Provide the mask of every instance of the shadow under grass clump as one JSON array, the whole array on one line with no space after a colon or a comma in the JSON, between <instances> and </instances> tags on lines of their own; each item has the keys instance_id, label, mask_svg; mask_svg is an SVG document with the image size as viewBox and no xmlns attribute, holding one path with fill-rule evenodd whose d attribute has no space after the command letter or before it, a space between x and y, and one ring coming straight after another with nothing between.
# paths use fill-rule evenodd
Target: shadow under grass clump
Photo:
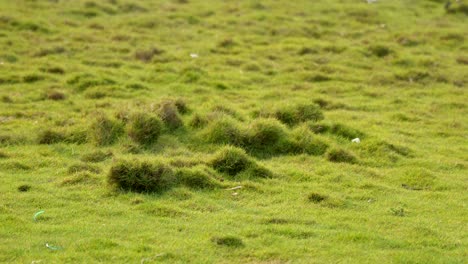
<instances>
[{"instance_id":1,"label":"shadow under grass clump","mask_svg":"<svg viewBox=\"0 0 468 264\"><path fill-rule=\"evenodd\" d=\"M354 164L352 163L357 163L357 159L355 155L350 152L343 149L336 148L329 150L326 154L326 159L332 162L343 163L349 163Z\"/></svg>"},{"instance_id":2,"label":"shadow under grass clump","mask_svg":"<svg viewBox=\"0 0 468 264\"><path fill-rule=\"evenodd\" d=\"M28 192L31 188L31 186L27 184L23 184L23 185L18 186L17 190L20 192Z\"/></svg>"},{"instance_id":3,"label":"shadow under grass clump","mask_svg":"<svg viewBox=\"0 0 468 264\"><path fill-rule=\"evenodd\" d=\"M306 121L319 121L324 119L324 116L318 105L314 104L299 104L295 105L291 105L285 106L279 108L274 111L273 116L279 120L283 123L288 125L293 126Z\"/></svg>"},{"instance_id":4,"label":"shadow under grass clump","mask_svg":"<svg viewBox=\"0 0 468 264\"><path fill-rule=\"evenodd\" d=\"M393 51L389 48L385 46L381 45L377 45L369 47L369 51L371 54L380 58L385 57L393 53Z\"/></svg>"},{"instance_id":5,"label":"shadow under grass clump","mask_svg":"<svg viewBox=\"0 0 468 264\"><path fill-rule=\"evenodd\" d=\"M213 189L223 186L215 178L215 172L209 168L205 166L197 166L190 168L181 168L177 170L176 174L178 182L190 188L197 189Z\"/></svg>"},{"instance_id":6,"label":"shadow under grass clump","mask_svg":"<svg viewBox=\"0 0 468 264\"><path fill-rule=\"evenodd\" d=\"M309 201L315 203L320 203L329 198L328 197L328 196L317 193L310 193L307 198L308 200Z\"/></svg>"},{"instance_id":7,"label":"shadow under grass clump","mask_svg":"<svg viewBox=\"0 0 468 264\"><path fill-rule=\"evenodd\" d=\"M235 248L243 247L245 246L242 240L242 239L239 238L234 236L224 236L222 237L212 237L211 240L214 243L219 246L225 246Z\"/></svg>"},{"instance_id":8,"label":"shadow under grass clump","mask_svg":"<svg viewBox=\"0 0 468 264\"><path fill-rule=\"evenodd\" d=\"M108 178L109 183L114 186L123 190L139 192L162 192L169 189L171 187L176 183L176 179L175 174L171 167L161 162L152 162L136 160L118 161L112 165Z\"/></svg>"},{"instance_id":9,"label":"shadow under grass clump","mask_svg":"<svg viewBox=\"0 0 468 264\"><path fill-rule=\"evenodd\" d=\"M49 91L45 96L47 99L55 101L59 101L64 100L66 99L66 95L62 92L58 91Z\"/></svg>"},{"instance_id":10,"label":"shadow under grass clump","mask_svg":"<svg viewBox=\"0 0 468 264\"><path fill-rule=\"evenodd\" d=\"M110 145L116 142L124 133L124 125L121 121L110 118L100 113L96 118L91 126L91 136L97 145Z\"/></svg>"},{"instance_id":11,"label":"shadow under grass clump","mask_svg":"<svg viewBox=\"0 0 468 264\"><path fill-rule=\"evenodd\" d=\"M41 132L40 132L37 139L39 144L53 144L63 142L66 140L66 135L60 132L55 131L51 130L45 130Z\"/></svg>"},{"instance_id":12,"label":"shadow under grass clump","mask_svg":"<svg viewBox=\"0 0 468 264\"><path fill-rule=\"evenodd\" d=\"M156 116L148 114L142 112L140 113L136 113L131 116L129 121L129 125L128 134L132 140L142 145L150 145L156 142L162 132L163 125L161 120Z\"/></svg>"},{"instance_id":13,"label":"shadow under grass clump","mask_svg":"<svg viewBox=\"0 0 468 264\"><path fill-rule=\"evenodd\" d=\"M314 132L316 134L322 134L327 133L331 134L350 140L356 138L364 138L364 133L358 130L342 124L338 123L330 123L320 122L318 123L309 123L307 124L310 130Z\"/></svg>"},{"instance_id":14,"label":"shadow under grass clump","mask_svg":"<svg viewBox=\"0 0 468 264\"><path fill-rule=\"evenodd\" d=\"M146 63L151 62L152 58L156 55L159 55L163 53L164 51L160 49L156 48L150 48L152 49L144 50L140 50L136 51L134 56L135 58L136 59Z\"/></svg>"},{"instance_id":15,"label":"shadow under grass clump","mask_svg":"<svg viewBox=\"0 0 468 264\"><path fill-rule=\"evenodd\" d=\"M248 156L244 150L236 147L230 146L225 146L215 154L215 157L210 161L210 165L217 171L225 174L231 177L241 178L245 177L247 178L251 177L256 178L270 178L273 176L272 172L264 167L257 164L252 158Z\"/></svg>"},{"instance_id":16,"label":"shadow under grass clump","mask_svg":"<svg viewBox=\"0 0 468 264\"><path fill-rule=\"evenodd\" d=\"M112 152L108 151L106 152L98 150L98 151L93 152L89 153L86 154L81 157L81 160L85 162L92 162L94 163L101 162L113 156Z\"/></svg>"},{"instance_id":17,"label":"shadow under grass clump","mask_svg":"<svg viewBox=\"0 0 468 264\"><path fill-rule=\"evenodd\" d=\"M201 133L203 138L207 141L212 143L227 144L237 145L241 145L244 139L244 136L237 121L231 118L227 117L222 117L215 120L210 123Z\"/></svg>"},{"instance_id":18,"label":"shadow under grass clump","mask_svg":"<svg viewBox=\"0 0 468 264\"><path fill-rule=\"evenodd\" d=\"M173 101L166 101L161 103L159 108L158 110L158 114L161 119L170 130L174 130L183 126L183 122L180 116L178 111L178 107L176 105Z\"/></svg>"}]
</instances>

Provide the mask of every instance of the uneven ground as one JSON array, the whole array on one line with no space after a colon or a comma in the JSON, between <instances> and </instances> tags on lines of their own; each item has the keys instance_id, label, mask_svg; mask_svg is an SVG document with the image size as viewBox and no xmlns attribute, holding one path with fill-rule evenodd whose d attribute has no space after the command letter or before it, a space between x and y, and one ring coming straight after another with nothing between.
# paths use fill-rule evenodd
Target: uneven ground
<instances>
[{"instance_id":1,"label":"uneven ground","mask_svg":"<svg viewBox=\"0 0 468 264\"><path fill-rule=\"evenodd\" d=\"M467 258L467 116L468 52L467 5L455 4L446 12L443 1L378 1L370 5L365 1L196 1L192 0L136 1L0 0L0 263L92 263L101 262L124 263L378 263L464 263ZM350 142L358 136L362 143Z\"/></svg>"}]
</instances>

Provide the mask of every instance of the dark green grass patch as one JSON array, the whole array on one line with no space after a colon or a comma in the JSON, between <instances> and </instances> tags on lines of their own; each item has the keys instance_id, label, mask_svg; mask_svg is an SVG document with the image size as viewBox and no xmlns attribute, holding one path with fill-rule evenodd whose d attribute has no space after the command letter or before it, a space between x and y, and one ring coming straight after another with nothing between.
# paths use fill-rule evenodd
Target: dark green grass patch
<instances>
[{"instance_id":1,"label":"dark green grass patch","mask_svg":"<svg viewBox=\"0 0 468 264\"><path fill-rule=\"evenodd\" d=\"M310 193L307 197L308 201L315 203L320 203L328 199L328 196L321 194L317 193L313 192L315 193Z\"/></svg>"},{"instance_id":2,"label":"dark green grass patch","mask_svg":"<svg viewBox=\"0 0 468 264\"><path fill-rule=\"evenodd\" d=\"M123 190L139 192L162 192L167 190L176 184L177 179L173 170L170 166L158 161L148 162L150 161L132 160L123 160L119 161L116 161L112 166L108 175L108 180L111 185Z\"/></svg>"},{"instance_id":3,"label":"dark green grass patch","mask_svg":"<svg viewBox=\"0 0 468 264\"><path fill-rule=\"evenodd\" d=\"M223 246L235 248L243 247L245 246L243 241L239 238L234 236L224 236L220 237L214 237L210 240L214 243L219 246Z\"/></svg>"}]
</instances>

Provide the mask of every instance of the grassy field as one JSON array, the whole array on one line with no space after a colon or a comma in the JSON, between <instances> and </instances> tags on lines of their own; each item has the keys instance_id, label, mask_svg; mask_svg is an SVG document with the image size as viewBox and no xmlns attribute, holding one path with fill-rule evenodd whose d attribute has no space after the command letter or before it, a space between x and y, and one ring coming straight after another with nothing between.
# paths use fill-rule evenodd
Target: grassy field
<instances>
[{"instance_id":1,"label":"grassy field","mask_svg":"<svg viewBox=\"0 0 468 264\"><path fill-rule=\"evenodd\" d=\"M467 184L468 149L467 134L468 34L468 3L453 3L447 11L442 0L405 1L401 0L375 2L343 0L299 1L91 0L0 0L0 263L450 263L466 263L468 235Z\"/></svg>"}]
</instances>

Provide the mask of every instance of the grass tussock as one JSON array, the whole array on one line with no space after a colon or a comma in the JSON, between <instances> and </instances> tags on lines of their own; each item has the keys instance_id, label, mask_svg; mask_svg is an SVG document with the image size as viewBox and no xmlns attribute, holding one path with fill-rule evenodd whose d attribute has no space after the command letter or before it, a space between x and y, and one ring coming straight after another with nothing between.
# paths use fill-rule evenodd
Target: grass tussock
<instances>
[{"instance_id":1,"label":"grass tussock","mask_svg":"<svg viewBox=\"0 0 468 264\"><path fill-rule=\"evenodd\" d=\"M128 134L131 139L138 143L142 145L150 145L156 142L162 132L163 124L159 117L152 114L143 113L142 111L138 113L134 113L130 118L128 126Z\"/></svg>"},{"instance_id":2,"label":"grass tussock","mask_svg":"<svg viewBox=\"0 0 468 264\"><path fill-rule=\"evenodd\" d=\"M289 135L288 139L284 143L282 147L285 152L290 153L297 154L322 155L327 151L328 147L328 143L318 136L314 135L308 128L304 126L300 126L293 130Z\"/></svg>"},{"instance_id":3,"label":"grass tussock","mask_svg":"<svg viewBox=\"0 0 468 264\"><path fill-rule=\"evenodd\" d=\"M249 149L260 151L264 151L273 148L277 146L279 142L284 141L287 135L286 128L278 120L270 118L271 119L257 119L252 122L247 128L246 137L244 145Z\"/></svg>"},{"instance_id":4,"label":"grass tussock","mask_svg":"<svg viewBox=\"0 0 468 264\"><path fill-rule=\"evenodd\" d=\"M213 189L218 188L222 186L219 181L215 177L216 173L209 168L202 165L190 168L184 168L178 169L176 173L177 179L181 184L190 188L197 189Z\"/></svg>"},{"instance_id":5,"label":"grass tussock","mask_svg":"<svg viewBox=\"0 0 468 264\"><path fill-rule=\"evenodd\" d=\"M168 128L171 130L174 130L183 126L183 122L179 114L178 109L179 109L175 103L174 101L165 101L160 104L160 106L158 110L158 114L159 116L166 126Z\"/></svg>"},{"instance_id":6,"label":"grass tussock","mask_svg":"<svg viewBox=\"0 0 468 264\"><path fill-rule=\"evenodd\" d=\"M349 163L354 164L352 163L357 163L357 157L352 153L346 150L338 148L334 148L329 150L326 154L327 161L328 160L332 162L343 163Z\"/></svg>"},{"instance_id":7,"label":"grass tussock","mask_svg":"<svg viewBox=\"0 0 468 264\"><path fill-rule=\"evenodd\" d=\"M157 161L152 162L137 160L122 160L114 163L111 168L108 176L108 180L111 185L123 190L139 192L162 192L167 190L173 186L176 182L175 173L171 167L161 162Z\"/></svg>"},{"instance_id":8,"label":"grass tussock","mask_svg":"<svg viewBox=\"0 0 468 264\"><path fill-rule=\"evenodd\" d=\"M293 126L306 121L312 121L316 122L324 119L324 116L318 105L311 103L313 104L305 104L287 105L279 107L274 111L271 115L286 125Z\"/></svg>"},{"instance_id":9,"label":"grass tussock","mask_svg":"<svg viewBox=\"0 0 468 264\"><path fill-rule=\"evenodd\" d=\"M273 175L271 171L260 165L254 160L242 149L236 147L230 146L225 146L216 153L214 157L210 162L210 164L215 170L231 177L236 177L243 178L241 177L254 178L271 178Z\"/></svg>"},{"instance_id":10,"label":"grass tussock","mask_svg":"<svg viewBox=\"0 0 468 264\"><path fill-rule=\"evenodd\" d=\"M116 142L124 133L124 124L119 120L114 119L110 118L103 114L98 114L91 126L90 133L91 133L91 137L96 144L102 146L106 145L110 145Z\"/></svg>"},{"instance_id":11,"label":"grass tussock","mask_svg":"<svg viewBox=\"0 0 468 264\"><path fill-rule=\"evenodd\" d=\"M224 144L241 145L244 139L244 136L239 123L235 120L229 117L222 117L211 122L202 132L202 138L209 142L213 143Z\"/></svg>"}]
</instances>

